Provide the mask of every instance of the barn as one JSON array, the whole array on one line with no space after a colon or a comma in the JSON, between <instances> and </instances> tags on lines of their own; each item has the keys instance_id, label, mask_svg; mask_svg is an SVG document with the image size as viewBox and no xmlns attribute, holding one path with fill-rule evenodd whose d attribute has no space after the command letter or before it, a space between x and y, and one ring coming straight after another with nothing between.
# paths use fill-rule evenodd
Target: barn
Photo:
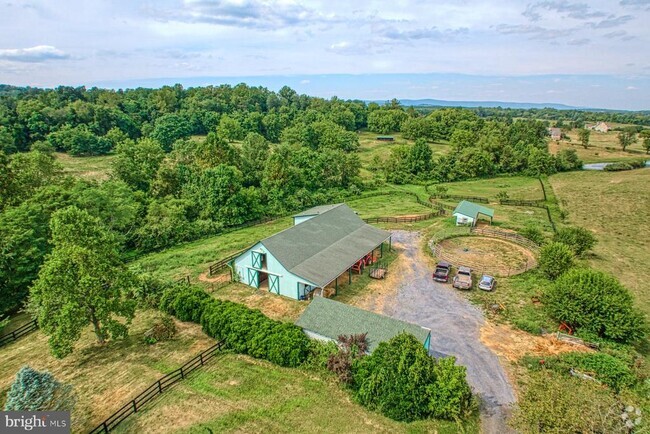
<instances>
[{"instance_id":1,"label":"barn","mask_svg":"<svg viewBox=\"0 0 650 434\"><path fill-rule=\"evenodd\" d=\"M260 241L235 258L231 264L239 281L250 286L295 299L305 299L314 294L322 294L325 287L332 287L337 290L340 276L347 274L350 281L353 268L358 270L361 265L376 261L383 253L383 245L386 241L390 242L391 233L366 224L351 208L344 204L337 204L316 207L294 216L294 226Z\"/></svg>"},{"instance_id":2,"label":"barn","mask_svg":"<svg viewBox=\"0 0 650 434\"><path fill-rule=\"evenodd\" d=\"M466 225L475 226L481 215L488 218L491 224L494 216L494 210L469 201L463 200L457 206L454 210L453 215L456 219L456 225Z\"/></svg>"},{"instance_id":3,"label":"barn","mask_svg":"<svg viewBox=\"0 0 650 434\"><path fill-rule=\"evenodd\" d=\"M382 342L387 341L401 333L405 332L413 335L421 342L427 351L429 351L431 336L431 330L417 325L354 307L346 304L322 297L315 297L297 321L296 325L302 328L305 334L313 339L328 341L337 341L339 335L367 334L368 349L370 353Z\"/></svg>"}]
</instances>

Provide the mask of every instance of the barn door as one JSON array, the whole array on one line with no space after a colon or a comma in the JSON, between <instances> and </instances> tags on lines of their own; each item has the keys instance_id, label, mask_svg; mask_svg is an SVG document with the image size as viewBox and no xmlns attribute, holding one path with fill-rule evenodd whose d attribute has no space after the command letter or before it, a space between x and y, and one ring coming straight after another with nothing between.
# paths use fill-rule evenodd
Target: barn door
<instances>
[{"instance_id":1,"label":"barn door","mask_svg":"<svg viewBox=\"0 0 650 434\"><path fill-rule=\"evenodd\" d=\"M279 277L274 275L269 275L269 292L275 292L277 295L280 292Z\"/></svg>"},{"instance_id":2,"label":"barn door","mask_svg":"<svg viewBox=\"0 0 650 434\"><path fill-rule=\"evenodd\" d=\"M255 268L261 269L262 267L263 258L263 254L258 252L252 252L252 266Z\"/></svg>"},{"instance_id":3,"label":"barn door","mask_svg":"<svg viewBox=\"0 0 650 434\"><path fill-rule=\"evenodd\" d=\"M248 279L249 285L255 287L255 288L259 288L259 272L256 270L249 268L248 271Z\"/></svg>"}]
</instances>

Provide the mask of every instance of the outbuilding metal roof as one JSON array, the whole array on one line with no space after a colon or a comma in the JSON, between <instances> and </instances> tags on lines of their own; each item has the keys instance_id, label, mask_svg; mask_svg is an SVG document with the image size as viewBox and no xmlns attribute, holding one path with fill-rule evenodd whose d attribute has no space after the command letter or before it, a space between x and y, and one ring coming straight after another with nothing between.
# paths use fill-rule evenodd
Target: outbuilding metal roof
<instances>
[{"instance_id":1,"label":"outbuilding metal roof","mask_svg":"<svg viewBox=\"0 0 650 434\"><path fill-rule=\"evenodd\" d=\"M476 221L478 214L482 214L493 218L494 214L494 210L477 204L469 201L463 200L458 204L453 213L454 214L460 214L472 218Z\"/></svg>"},{"instance_id":2,"label":"outbuilding metal roof","mask_svg":"<svg viewBox=\"0 0 650 434\"><path fill-rule=\"evenodd\" d=\"M278 233L261 241L268 251L290 272L320 287L324 287L364 256L390 237L390 233L367 224L357 216L355 212L344 204L338 204L306 221Z\"/></svg>"},{"instance_id":3,"label":"outbuilding metal roof","mask_svg":"<svg viewBox=\"0 0 650 434\"><path fill-rule=\"evenodd\" d=\"M332 209L341 205L343 204L329 204L327 205L322 205L313 207L293 216L294 217L314 216L322 214Z\"/></svg>"},{"instance_id":4,"label":"outbuilding metal roof","mask_svg":"<svg viewBox=\"0 0 650 434\"><path fill-rule=\"evenodd\" d=\"M341 335L346 335L366 333L370 353L381 343L386 341L403 332L413 334L424 346L431 331L424 327L361 309L323 297L315 297L296 322L301 329L335 340Z\"/></svg>"}]
</instances>

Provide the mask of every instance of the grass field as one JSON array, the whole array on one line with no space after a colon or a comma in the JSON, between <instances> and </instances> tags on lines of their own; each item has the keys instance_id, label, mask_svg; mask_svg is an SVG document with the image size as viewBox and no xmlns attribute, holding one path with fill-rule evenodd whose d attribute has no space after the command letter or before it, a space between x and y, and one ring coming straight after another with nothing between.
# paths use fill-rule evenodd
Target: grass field
<instances>
[{"instance_id":1,"label":"grass field","mask_svg":"<svg viewBox=\"0 0 650 434\"><path fill-rule=\"evenodd\" d=\"M162 375L176 368L195 355L212 345L214 341L206 336L198 325L177 322L179 332L174 339L147 346L143 341L143 334L161 314L154 311L141 311L135 316L128 339L112 341L103 346L97 346L90 326L84 333L73 354L61 360L54 358L49 352L46 336L38 330L7 346L0 348L0 405L4 405L6 394L18 370L25 364L39 370L49 370L58 380L71 384L76 394L77 402L72 414L73 432L87 432L114 412Z\"/></svg>"},{"instance_id":2,"label":"grass field","mask_svg":"<svg viewBox=\"0 0 650 434\"><path fill-rule=\"evenodd\" d=\"M612 273L635 294L640 307L650 315L650 293L647 286L650 281L650 226L648 226L647 217L650 206L650 170L645 169L623 172L577 172L558 174L551 177L550 181L563 209L568 212L568 222L592 230L598 241L593 254L587 261L595 268Z\"/></svg>"},{"instance_id":3,"label":"grass field","mask_svg":"<svg viewBox=\"0 0 650 434\"><path fill-rule=\"evenodd\" d=\"M590 135L589 148L585 149L580 145L580 141L577 128L566 133L570 140L562 140L558 142L552 141L549 142L549 151L554 154L558 152L562 149L575 149L580 159L585 163L612 162L643 158L647 155L641 145L641 139L635 144L628 147L626 151L622 150L617 138L618 132L614 131L603 133L592 131Z\"/></svg>"},{"instance_id":4,"label":"grass field","mask_svg":"<svg viewBox=\"0 0 650 434\"><path fill-rule=\"evenodd\" d=\"M281 368L266 362L239 355L226 354L218 358L164 395L156 404L145 409L119 427L117 433L217 433L250 433L254 432L281 433L311 432L326 433L354 432L361 433L406 433L435 432L439 433L478 432L477 421L473 419L461 428L453 422L426 421L409 424L395 422L376 413L371 412L352 402L348 393L335 383L330 375L313 370Z\"/></svg>"},{"instance_id":5,"label":"grass field","mask_svg":"<svg viewBox=\"0 0 650 434\"><path fill-rule=\"evenodd\" d=\"M115 156L111 155L88 157L73 157L65 153L55 153L56 159L64 166L64 172L72 176L90 180L94 180L101 181L106 180L110 177L111 169L111 164Z\"/></svg>"}]
</instances>

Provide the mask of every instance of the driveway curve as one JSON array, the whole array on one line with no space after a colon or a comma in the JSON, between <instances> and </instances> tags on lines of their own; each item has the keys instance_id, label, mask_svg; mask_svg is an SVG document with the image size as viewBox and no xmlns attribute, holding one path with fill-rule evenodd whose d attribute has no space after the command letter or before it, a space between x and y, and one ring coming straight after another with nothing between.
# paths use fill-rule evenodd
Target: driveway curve
<instances>
[{"instance_id":1,"label":"driveway curve","mask_svg":"<svg viewBox=\"0 0 650 434\"><path fill-rule=\"evenodd\" d=\"M482 312L448 285L432 281L430 262L422 250L422 236L419 232L392 231L392 242L403 248L404 259L407 264L396 292L383 305L383 313L392 317L421 325L431 329L431 348L430 353L434 356L455 356L458 364L466 366L468 381L474 392L479 396L481 413L482 431L486 433L503 433L512 432L506 422L515 399L513 389L496 354L483 344L480 339L480 329L486 323Z\"/></svg>"}]
</instances>

